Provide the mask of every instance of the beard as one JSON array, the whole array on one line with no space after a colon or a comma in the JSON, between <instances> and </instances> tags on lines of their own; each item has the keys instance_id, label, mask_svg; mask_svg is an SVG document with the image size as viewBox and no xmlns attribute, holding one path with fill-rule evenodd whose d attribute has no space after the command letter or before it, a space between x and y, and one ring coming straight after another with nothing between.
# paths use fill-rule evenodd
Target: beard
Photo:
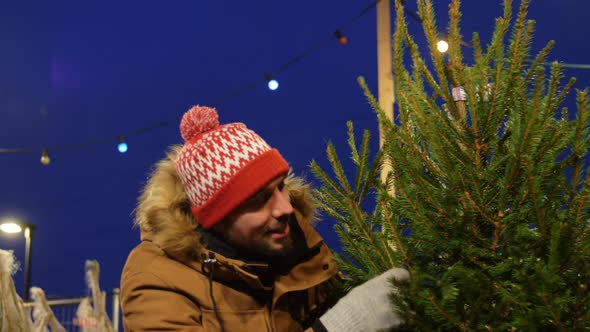
<instances>
[{"instance_id":1,"label":"beard","mask_svg":"<svg viewBox=\"0 0 590 332\"><path fill-rule=\"evenodd\" d=\"M260 230L258 236L248 241L232 241L211 230L198 229L202 236L201 241L208 249L218 252L228 258L241 260L247 263L260 263L269 265L269 269L261 279L263 283L272 281L273 275L279 274L283 275L288 273L292 267L308 257L310 252L303 232L294 214L280 217L278 220L280 227L276 223ZM284 230L287 224L290 229L289 233L283 238L273 244L269 237L272 235L268 232L273 232ZM275 246L280 242L280 247Z\"/></svg>"},{"instance_id":2,"label":"beard","mask_svg":"<svg viewBox=\"0 0 590 332\"><path fill-rule=\"evenodd\" d=\"M293 214L283 216L277 219L278 223L283 227L290 226L290 231L284 238L280 239L281 248L273 248L268 239L269 235L272 230L268 227L265 227L258 238L250 242L246 245L237 245L236 250L239 255L250 261L263 262L271 262L284 259L292 256L295 250L296 234L294 231L294 224L297 222Z\"/></svg>"}]
</instances>

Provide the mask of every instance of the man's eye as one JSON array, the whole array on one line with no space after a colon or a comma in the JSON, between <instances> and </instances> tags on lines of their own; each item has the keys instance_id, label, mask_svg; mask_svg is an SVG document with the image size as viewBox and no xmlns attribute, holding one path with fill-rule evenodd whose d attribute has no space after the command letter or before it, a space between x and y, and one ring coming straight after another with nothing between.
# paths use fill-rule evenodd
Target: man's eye
<instances>
[{"instance_id":1,"label":"man's eye","mask_svg":"<svg viewBox=\"0 0 590 332\"><path fill-rule=\"evenodd\" d=\"M272 192L264 192L256 195L249 200L244 204L244 208L247 210L255 210L260 208L264 206L271 197L272 196Z\"/></svg>"},{"instance_id":2,"label":"man's eye","mask_svg":"<svg viewBox=\"0 0 590 332\"><path fill-rule=\"evenodd\" d=\"M263 195L262 195L260 199L260 203L265 204L271 198L273 193L270 191L265 191Z\"/></svg>"},{"instance_id":3,"label":"man's eye","mask_svg":"<svg viewBox=\"0 0 590 332\"><path fill-rule=\"evenodd\" d=\"M245 211L250 211L259 209L263 207L271 198L275 190L279 190L281 193L285 189L286 185L284 181L282 181L277 185L276 189L270 190L265 190L256 194L247 201L242 206Z\"/></svg>"}]
</instances>

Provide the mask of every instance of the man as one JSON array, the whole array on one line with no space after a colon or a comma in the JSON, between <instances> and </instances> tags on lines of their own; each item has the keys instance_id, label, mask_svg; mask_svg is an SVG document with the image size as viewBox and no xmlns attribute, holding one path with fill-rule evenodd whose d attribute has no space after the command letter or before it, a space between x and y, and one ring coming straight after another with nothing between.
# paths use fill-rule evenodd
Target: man
<instances>
[{"instance_id":1,"label":"man","mask_svg":"<svg viewBox=\"0 0 590 332\"><path fill-rule=\"evenodd\" d=\"M387 296L392 291L388 280L394 277L400 280L407 278L406 270L394 269L356 288L334 305L335 284L339 281L338 269L327 246L311 224L315 211L308 186L290 174L288 165L281 155L254 132L241 123L219 125L217 112L212 108L195 106L184 115L180 126L185 145L173 148L166 158L157 164L140 197L136 212L136 223L141 231L141 243L130 253L122 274L121 285L121 302L125 331L293 331L371 331L400 324L399 319L393 314Z\"/></svg>"}]
</instances>

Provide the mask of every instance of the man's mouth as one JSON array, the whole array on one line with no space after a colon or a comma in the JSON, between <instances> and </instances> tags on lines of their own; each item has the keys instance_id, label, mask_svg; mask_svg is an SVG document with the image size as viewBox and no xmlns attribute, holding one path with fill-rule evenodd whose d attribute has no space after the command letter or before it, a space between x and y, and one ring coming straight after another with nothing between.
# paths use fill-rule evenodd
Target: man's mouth
<instances>
[{"instance_id":1,"label":"man's mouth","mask_svg":"<svg viewBox=\"0 0 590 332\"><path fill-rule=\"evenodd\" d=\"M289 233L290 232L290 228L289 223L285 222L279 224L279 226L275 229L270 230L268 231L272 239L280 239L286 237Z\"/></svg>"}]
</instances>

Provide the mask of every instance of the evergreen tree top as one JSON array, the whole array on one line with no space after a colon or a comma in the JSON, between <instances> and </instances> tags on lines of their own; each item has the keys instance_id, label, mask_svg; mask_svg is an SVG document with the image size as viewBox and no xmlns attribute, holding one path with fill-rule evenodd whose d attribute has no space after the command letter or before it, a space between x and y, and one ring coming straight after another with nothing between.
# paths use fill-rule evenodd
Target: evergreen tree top
<instances>
[{"instance_id":1,"label":"evergreen tree top","mask_svg":"<svg viewBox=\"0 0 590 332\"><path fill-rule=\"evenodd\" d=\"M360 144L355 141L353 125L349 123L349 146L356 169L353 181L347 178L333 145L328 144L328 158L332 166L333 176L312 162L312 170L323 184L315 193L322 210L338 221L336 229L343 246L343 254L338 256L341 269L357 284L393 266L405 266L411 271L412 281L407 285L398 285L400 293L395 300L409 328L419 331L442 330L481 331L587 331L590 327L590 254L589 175L587 169L589 111L587 91L577 91L577 110L570 112L561 106L576 80L571 79L564 84L559 64L555 62L548 71L544 65L553 41L531 58L531 43L535 23L526 17L530 1L522 0L516 9L511 0L504 0L504 15L497 19L491 41L484 48L476 32L472 37L473 63L465 65L461 47L460 0L451 0L447 30L449 52L445 55L436 50L438 32L431 0L417 0L418 12L429 49L426 59L408 32L402 0L395 0L396 17L393 49L396 110L394 123L389 122L362 80L361 85L378 116L384 137L383 148L373 157L367 147L371 136L366 131ZM392 166L387 180L382 182L378 174L384 164ZM373 198L376 204L367 204L366 200Z\"/></svg>"}]
</instances>

